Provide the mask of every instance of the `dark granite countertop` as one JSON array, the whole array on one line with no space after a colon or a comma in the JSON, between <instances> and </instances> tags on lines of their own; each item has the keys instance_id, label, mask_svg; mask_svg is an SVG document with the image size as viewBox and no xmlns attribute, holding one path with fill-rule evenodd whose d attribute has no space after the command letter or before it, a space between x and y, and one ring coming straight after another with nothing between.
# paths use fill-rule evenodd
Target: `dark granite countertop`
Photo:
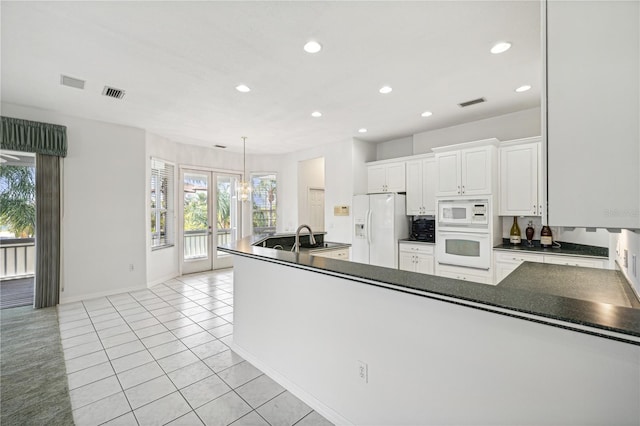
<instances>
[{"instance_id":1,"label":"dark granite countertop","mask_svg":"<svg viewBox=\"0 0 640 426\"><path fill-rule=\"evenodd\" d=\"M424 241L414 240L408 238L406 239L401 239L397 241L402 242L413 243L430 245L435 245L435 243L429 242Z\"/></svg>"},{"instance_id":2,"label":"dark granite countertop","mask_svg":"<svg viewBox=\"0 0 640 426\"><path fill-rule=\"evenodd\" d=\"M640 309L617 306L517 288L511 288L507 285L495 286L376 266L315 256L307 252L295 253L253 246L251 236L219 248L225 252L341 277L369 285L373 285L423 296L532 321L625 342L640 346ZM574 269L568 266L543 264L537 273L546 276L547 271L557 271L563 268L570 274ZM564 279L556 275L554 279Z\"/></svg>"},{"instance_id":3,"label":"dark granite countertop","mask_svg":"<svg viewBox=\"0 0 640 426\"><path fill-rule=\"evenodd\" d=\"M608 258L608 248L564 242L559 242L561 247L546 248L540 247L540 240L532 240L533 246L529 247L525 239L522 244L515 246L510 244L508 239L503 239L503 243L494 247L494 249L499 250L511 251L513 250L544 254L579 256L604 258Z\"/></svg>"},{"instance_id":4,"label":"dark granite countertop","mask_svg":"<svg viewBox=\"0 0 640 426\"><path fill-rule=\"evenodd\" d=\"M538 263L534 262L525 262L501 281L497 286L528 290L543 293L624 307L640 308L640 303L626 280L620 271Z\"/></svg>"}]
</instances>

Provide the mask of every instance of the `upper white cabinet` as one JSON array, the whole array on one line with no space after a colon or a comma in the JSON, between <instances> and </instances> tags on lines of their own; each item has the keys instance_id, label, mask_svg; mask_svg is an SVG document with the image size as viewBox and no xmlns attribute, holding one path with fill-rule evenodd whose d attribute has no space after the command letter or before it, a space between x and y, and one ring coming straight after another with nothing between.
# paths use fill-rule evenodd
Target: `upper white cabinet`
<instances>
[{"instance_id":1,"label":"upper white cabinet","mask_svg":"<svg viewBox=\"0 0 640 426\"><path fill-rule=\"evenodd\" d=\"M555 226L597 227L640 229L640 77L640 1L546 1L546 75L547 95L543 102L547 115L548 223Z\"/></svg>"},{"instance_id":2,"label":"upper white cabinet","mask_svg":"<svg viewBox=\"0 0 640 426\"><path fill-rule=\"evenodd\" d=\"M439 197L446 196L464 196L491 195L494 190L497 165L497 138L480 141L438 148L434 148L436 163L437 186L435 195Z\"/></svg>"},{"instance_id":3,"label":"upper white cabinet","mask_svg":"<svg viewBox=\"0 0 640 426\"><path fill-rule=\"evenodd\" d=\"M432 155L428 157L412 160L406 162L406 215L435 215L436 163L434 156Z\"/></svg>"},{"instance_id":4,"label":"upper white cabinet","mask_svg":"<svg viewBox=\"0 0 640 426\"><path fill-rule=\"evenodd\" d=\"M504 142L499 149L499 214L507 216L541 216L543 209L541 155L541 144L540 137Z\"/></svg>"},{"instance_id":5,"label":"upper white cabinet","mask_svg":"<svg viewBox=\"0 0 640 426\"><path fill-rule=\"evenodd\" d=\"M394 162L376 163L367 166L367 174L368 178L367 183L368 193L395 192L406 192L405 175L405 161L401 162Z\"/></svg>"}]
</instances>

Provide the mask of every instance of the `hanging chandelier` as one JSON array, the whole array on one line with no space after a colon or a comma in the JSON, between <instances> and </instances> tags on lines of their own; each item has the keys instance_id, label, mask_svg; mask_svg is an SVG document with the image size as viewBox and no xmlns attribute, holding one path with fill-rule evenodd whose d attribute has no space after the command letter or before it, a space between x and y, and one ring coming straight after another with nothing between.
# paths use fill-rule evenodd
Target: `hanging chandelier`
<instances>
[{"instance_id":1,"label":"hanging chandelier","mask_svg":"<svg viewBox=\"0 0 640 426\"><path fill-rule=\"evenodd\" d=\"M241 137L243 141L243 173L242 180L237 184L236 191L236 195L238 200L245 202L250 199L251 192L251 188L250 183L247 178L246 169L246 141L247 137Z\"/></svg>"}]
</instances>

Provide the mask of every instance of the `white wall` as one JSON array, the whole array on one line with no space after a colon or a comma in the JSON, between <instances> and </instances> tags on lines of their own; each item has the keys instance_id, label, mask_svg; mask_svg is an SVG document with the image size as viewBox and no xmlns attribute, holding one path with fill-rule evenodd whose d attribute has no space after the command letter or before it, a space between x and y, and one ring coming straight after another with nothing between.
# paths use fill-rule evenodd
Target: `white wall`
<instances>
[{"instance_id":1,"label":"white wall","mask_svg":"<svg viewBox=\"0 0 640 426\"><path fill-rule=\"evenodd\" d=\"M413 135L413 154L430 153L432 148L442 146L491 138L495 138L504 141L541 135L541 108L533 108L504 115L445 128L420 133Z\"/></svg>"},{"instance_id":2,"label":"white wall","mask_svg":"<svg viewBox=\"0 0 640 426\"><path fill-rule=\"evenodd\" d=\"M376 160L381 160L413 155L414 145L413 136L406 137L376 144Z\"/></svg>"},{"instance_id":3,"label":"white wall","mask_svg":"<svg viewBox=\"0 0 640 426\"><path fill-rule=\"evenodd\" d=\"M325 166L325 230L327 234L324 240L338 242L351 242L351 216L333 216L333 207L337 205L351 205L353 193L352 150L352 141L348 140L283 155L280 161L279 187L280 213L278 227L278 232L293 232L299 224L298 209L298 162L324 156Z\"/></svg>"},{"instance_id":4,"label":"white wall","mask_svg":"<svg viewBox=\"0 0 640 426\"><path fill-rule=\"evenodd\" d=\"M63 160L62 281L61 303L146 288L146 269L145 242L148 226L145 207L147 198L145 190L145 132L140 129L69 116L50 111L2 103L2 115L67 126L68 156Z\"/></svg>"},{"instance_id":5,"label":"white wall","mask_svg":"<svg viewBox=\"0 0 640 426\"><path fill-rule=\"evenodd\" d=\"M622 272L635 290L636 295L640 296L640 234L629 230L622 230L620 234L611 234L612 244L616 253L616 260ZM624 268L624 251L627 250L628 266ZM635 274L634 276L633 261L633 255L636 255L636 261Z\"/></svg>"},{"instance_id":6,"label":"white wall","mask_svg":"<svg viewBox=\"0 0 640 426\"><path fill-rule=\"evenodd\" d=\"M375 425L442 425L446 424L529 425L637 424L640 414L640 347L481 310L254 259L238 257L235 275L234 350L274 378L336 424ZM368 364L368 383L359 380L359 360Z\"/></svg>"},{"instance_id":7,"label":"white wall","mask_svg":"<svg viewBox=\"0 0 640 426\"><path fill-rule=\"evenodd\" d=\"M325 189L325 166L324 157L313 159L298 161L298 218L299 224L308 224L309 220L308 201L309 189ZM322 231L319 229L314 229L314 231Z\"/></svg>"},{"instance_id":8,"label":"white wall","mask_svg":"<svg viewBox=\"0 0 640 426\"><path fill-rule=\"evenodd\" d=\"M354 138L352 144L352 155L353 185L353 194L367 194L367 183L368 178L367 173L367 169L365 163L377 160L376 155L376 146L358 139Z\"/></svg>"}]
</instances>

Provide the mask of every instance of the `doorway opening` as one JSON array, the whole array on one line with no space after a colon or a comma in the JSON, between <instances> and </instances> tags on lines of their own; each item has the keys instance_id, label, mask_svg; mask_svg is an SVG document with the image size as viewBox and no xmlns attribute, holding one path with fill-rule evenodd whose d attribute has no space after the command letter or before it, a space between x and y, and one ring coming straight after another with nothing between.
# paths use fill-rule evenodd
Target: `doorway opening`
<instances>
[{"instance_id":1,"label":"doorway opening","mask_svg":"<svg viewBox=\"0 0 640 426\"><path fill-rule=\"evenodd\" d=\"M314 232L323 232L325 229L325 160L323 156L318 158L298 162L298 225L303 224L309 225Z\"/></svg>"},{"instance_id":2,"label":"doorway opening","mask_svg":"<svg viewBox=\"0 0 640 426\"><path fill-rule=\"evenodd\" d=\"M241 234L240 205L235 194L236 187L241 177L241 175L205 170L182 169L181 174L183 206L181 210L182 255L181 268L183 274L199 272L215 269L227 268L232 266L232 256L217 250L217 246L237 240Z\"/></svg>"},{"instance_id":3,"label":"doorway opening","mask_svg":"<svg viewBox=\"0 0 640 426\"><path fill-rule=\"evenodd\" d=\"M36 216L35 195L35 154L23 152L1 151L0 157L0 308L7 308L34 305L34 285L36 257L35 242L35 220Z\"/></svg>"}]
</instances>

